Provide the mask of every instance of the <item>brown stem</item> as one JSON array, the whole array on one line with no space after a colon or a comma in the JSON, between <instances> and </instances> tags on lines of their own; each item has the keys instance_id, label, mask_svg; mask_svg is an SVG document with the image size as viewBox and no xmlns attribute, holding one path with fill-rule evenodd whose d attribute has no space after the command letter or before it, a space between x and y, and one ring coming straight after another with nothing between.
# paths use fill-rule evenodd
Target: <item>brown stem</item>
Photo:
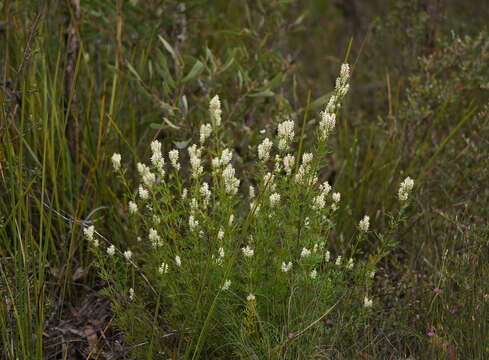
<instances>
[{"instance_id":1,"label":"brown stem","mask_svg":"<svg viewBox=\"0 0 489 360\"><path fill-rule=\"evenodd\" d=\"M80 41L78 36L77 29L81 13L79 0L69 0L69 5L68 14L69 18L66 41L67 47L67 54L65 72L65 110L67 117L66 135L72 160L76 163L78 162L79 136L79 115L76 88L75 87L76 68L80 45Z\"/></svg>"},{"instance_id":2,"label":"brown stem","mask_svg":"<svg viewBox=\"0 0 489 360\"><path fill-rule=\"evenodd\" d=\"M12 99L13 105L11 109L7 118L11 121L14 120L20 107L21 107L22 97L18 91L21 74L31 58L33 52L32 49L32 45L34 38L36 32L41 18L42 12L40 11L37 15L34 21L29 30L28 38L24 49L21 61L18 67L15 71L16 78L11 82L7 81L7 70L6 72L7 65L7 61L5 64L4 79L1 83L2 90L4 91L8 98ZM2 129L2 124L0 124L0 132Z\"/></svg>"}]
</instances>

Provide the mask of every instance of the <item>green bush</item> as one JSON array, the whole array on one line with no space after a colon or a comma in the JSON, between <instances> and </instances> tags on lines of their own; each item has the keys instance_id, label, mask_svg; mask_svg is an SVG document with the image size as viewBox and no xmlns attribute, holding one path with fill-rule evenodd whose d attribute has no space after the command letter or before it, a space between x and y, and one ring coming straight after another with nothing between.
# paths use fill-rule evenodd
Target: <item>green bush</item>
<instances>
[{"instance_id":1,"label":"green bush","mask_svg":"<svg viewBox=\"0 0 489 360\"><path fill-rule=\"evenodd\" d=\"M368 258L361 256L361 247L369 233L369 217L365 216L359 222L357 233L345 247L345 252L332 255L328 249L335 230L336 213L342 211L341 194L332 192L330 184L317 176L325 166L324 160L327 150L326 140L334 129L336 114L349 87L349 66L343 65L334 91L315 131L316 140L311 153L303 151L302 136L295 136L297 126L293 119L279 122L276 136L265 137L257 149L258 163L242 180L237 178L231 149L224 148L221 104L217 95L211 99L209 109L210 122L201 126L199 143L187 147L189 162L183 162L182 150L169 150L167 161L160 141L151 142L151 165L137 164L141 183L133 191L126 179L128 169L117 152L110 158L127 193L127 225L133 239L119 251L109 242L101 245L93 225L85 229L85 235L92 244L102 276L107 282L106 293L113 299L116 322L129 344L134 345L137 358L176 355L183 358L314 358L325 352L329 344L321 321L338 307L340 315L349 324L349 331L359 331L367 320L372 301L368 296L377 262L387 255L393 244L377 233L382 245ZM399 213L392 219L390 231L395 232L402 218L413 183L409 177L400 187L398 196L402 203ZM243 191L245 182L249 191Z\"/></svg>"}]
</instances>

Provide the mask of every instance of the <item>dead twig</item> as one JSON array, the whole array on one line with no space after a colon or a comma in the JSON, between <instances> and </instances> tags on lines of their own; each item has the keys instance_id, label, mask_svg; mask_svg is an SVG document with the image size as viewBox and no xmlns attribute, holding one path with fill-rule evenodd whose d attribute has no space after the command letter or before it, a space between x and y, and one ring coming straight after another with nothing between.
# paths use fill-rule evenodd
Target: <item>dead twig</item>
<instances>
[{"instance_id":1,"label":"dead twig","mask_svg":"<svg viewBox=\"0 0 489 360\"><path fill-rule=\"evenodd\" d=\"M67 48L67 53L65 71L65 110L67 117L66 135L72 160L76 163L78 162L79 134L79 115L76 88L75 89L76 71L76 67L79 54L80 42L77 30L81 12L79 0L69 0L68 7L68 24L66 40Z\"/></svg>"},{"instance_id":2,"label":"dead twig","mask_svg":"<svg viewBox=\"0 0 489 360\"><path fill-rule=\"evenodd\" d=\"M1 85L4 91L8 98L14 99L14 104L9 113L8 118L11 122L16 117L18 110L21 106L22 98L18 91L20 79L22 73L28 62L32 56L32 43L40 21L42 13L41 10L36 16L33 23L30 27L28 36L21 60L20 64L15 71L15 75L16 77L14 81L7 81L5 71L4 79ZM2 126L0 124L0 130L2 130Z\"/></svg>"}]
</instances>

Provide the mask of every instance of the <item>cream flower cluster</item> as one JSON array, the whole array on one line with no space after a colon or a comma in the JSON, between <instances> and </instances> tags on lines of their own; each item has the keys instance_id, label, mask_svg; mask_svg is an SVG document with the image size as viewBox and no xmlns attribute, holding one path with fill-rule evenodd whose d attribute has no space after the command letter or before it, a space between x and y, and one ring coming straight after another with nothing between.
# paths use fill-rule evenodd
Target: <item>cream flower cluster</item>
<instances>
[{"instance_id":1,"label":"cream flower cluster","mask_svg":"<svg viewBox=\"0 0 489 360\"><path fill-rule=\"evenodd\" d=\"M414 180L413 180L409 177L407 177L400 185L398 192L398 196L401 201L405 201L408 199L410 192L411 192L414 185Z\"/></svg>"},{"instance_id":2,"label":"cream flower cluster","mask_svg":"<svg viewBox=\"0 0 489 360\"><path fill-rule=\"evenodd\" d=\"M263 161L267 161L268 160L270 156L270 152L272 148L273 143L267 138L265 138L262 143L258 146L258 156L259 160Z\"/></svg>"},{"instance_id":3,"label":"cream flower cluster","mask_svg":"<svg viewBox=\"0 0 489 360\"><path fill-rule=\"evenodd\" d=\"M216 171L226 166L231 162L232 158L232 151L226 148L222 151L221 156L220 158L216 157L212 159L212 167L214 171Z\"/></svg>"},{"instance_id":4,"label":"cream flower cluster","mask_svg":"<svg viewBox=\"0 0 489 360\"><path fill-rule=\"evenodd\" d=\"M252 257L254 255L254 251L248 244L247 246L241 249L244 256L247 257Z\"/></svg>"},{"instance_id":5,"label":"cream flower cluster","mask_svg":"<svg viewBox=\"0 0 489 360\"><path fill-rule=\"evenodd\" d=\"M118 153L114 153L111 159L113 166L115 172L119 171L121 166L121 155Z\"/></svg>"},{"instance_id":6,"label":"cream flower cluster","mask_svg":"<svg viewBox=\"0 0 489 360\"><path fill-rule=\"evenodd\" d=\"M368 232L370 223L369 224L370 219L369 216L365 215L363 219L359 222L359 229L364 232Z\"/></svg>"},{"instance_id":7,"label":"cream flower cluster","mask_svg":"<svg viewBox=\"0 0 489 360\"><path fill-rule=\"evenodd\" d=\"M188 153L190 158L191 172L193 178L198 178L203 172L202 159L201 161L202 150L201 148L197 148L197 144L194 144L188 148Z\"/></svg>"},{"instance_id":8,"label":"cream flower cluster","mask_svg":"<svg viewBox=\"0 0 489 360\"><path fill-rule=\"evenodd\" d=\"M158 171L163 178L165 174L164 167L165 163L161 150L161 144L159 141L155 140L155 141L151 142L151 148L152 152L151 161L154 166L158 169Z\"/></svg>"},{"instance_id":9,"label":"cream flower cluster","mask_svg":"<svg viewBox=\"0 0 489 360\"><path fill-rule=\"evenodd\" d=\"M235 171L234 167L230 164L229 163L223 171L222 175L225 187L226 192L231 195L235 195L238 191L240 182L240 180L235 177Z\"/></svg>"},{"instance_id":10,"label":"cream flower cluster","mask_svg":"<svg viewBox=\"0 0 489 360\"><path fill-rule=\"evenodd\" d=\"M211 191L208 183L204 182L201 186L199 191L202 198L204 207L207 207L209 203L211 195Z\"/></svg>"},{"instance_id":11,"label":"cream flower cluster","mask_svg":"<svg viewBox=\"0 0 489 360\"><path fill-rule=\"evenodd\" d=\"M287 175L290 175L292 172L293 168L295 164L295 156L288 154L286 155L285 155L282 161L283 161L284 169Z\"/></svg>"},{"instance_id":12,"label":"cream flower cluster","mask_svg":"<svg viewBox=\"0 0 489 360\"><path fill-rule=\"evenodd\" d=\"M336 79L335 94L331 97L325 109L321 114L321 119L319 123L319 139L323 141L328 137L333 130L335 126L336 120L336 113L341 103L342 98L346 95L349 89L350 69L348 64L342 64L339 77Z\"/></svg>"},{"instance_id":13,"label":"cream flower cluster","mask_svg":"<svg viewBox=\"0 0 489 360\"><path fill-rule=\"evenodd\" d=\"M171 165L178 171L179 169L180 171L179 157L179 153L177 149L173 149L175 150L171 150L168 155L170 160Z\"/></svg>"},{"instance_id":14,"label":"cream flower cluster","mask_svg":"<svg viewBox=\"0 0 489 360\"><path fill-rule=\"evenodd\" d=\"M295 132L294 131L294 123L292 120L288 120L283 122L278 125L278 134L279 142L278 147L280 151L285 151L293 140Z\"/></svg>"},{"instance_id":15,"label":"cream flower cluster","mask_svg":"<svg viewBox=\"0 0 489 360\"><path fill-rule=\"evenodd\" d=\"M292 262L289 261L288 263L282 262L281 267L281 271L285 273L286 273L291 270L292 266L293 266Z\"/></svg>"},{"instance_id":16,"label":"cream flower cluster","mask_svg":"<svg viewBox=\"0 0 489 360\"><path fill-rule=\"evenodd\" d=\"M213 125L216 127L220 126L221 122L221 115L222 113L220 100L218 95L215 95L211 100L209 106L209 110L211 117Z\"/></svg>"},{"instance_id":17,"label":"cream flower cluster","mask_svg":"<svg viewBox=\"0 0 489 360\"><path fill-rule=\"evenodd\" d=\"M156 230L154 228L150 228L148 237L154 249L162 246L162 242L161 238L158 234Z\"/></svg>"},{"instance_id":18,"label":"cream flower cluster","mask_svg":"<svg viewBox=\"0 0 489 360\"><path fill-rule=\"evenodd\" d=\"M94 247L98 247L99 245L99 241L98 239L94 237L95 232L95 228L92 224L91 226L85 227L83 230L85 237Z\"/></svg>"},{"instance_id":19,"label":"cream flower cluster","mask_svg":"<svg viewBox=\"0 0 489 360\"><path fill-rule=\"evenodd\" d=\"M200 128L200 143L203 145L207 138L209 138L212 132L212 128L211 124L202 124Z\"/></svg>"},{"instance_id":20,"label":"cream flower cluster","mask_svg":"<svg viewBox=\"0 0 489 360\"><path fill-rule=\"evenodd\" d=\"M320 190L319 194L315 197L314 196L313 201L312 207L316 210L320 210L324 208L326 204L326 197L329 193L331 191L331 187L327 181L320 185Z\"/></svg>"},{"instance_id":21,"label":"cream flower cluster","mask_svg":"<svg viewBox=\"0 0 489 360\"><path fill-rule=\"evenodd\" d=\"M276 193L272 193L269 198L270 202L270 206L273 207L274 207L279 203L281 198L280 194Z\"/></svg>"},{"instance_id":22,"label":"cream flower cluster","mask_svg":"<svg viewBox=\"0 0 489 360\"><path fill-rule=\"evenodd\" d=\"M299 168L296 174L295 175L295 180L298 184L305 185L311 185L317 182L317 176L311 176L311 163L313 159L313 154L311 153L304 153L302 157L302 163Z\"/></svg>"}]
</instances>

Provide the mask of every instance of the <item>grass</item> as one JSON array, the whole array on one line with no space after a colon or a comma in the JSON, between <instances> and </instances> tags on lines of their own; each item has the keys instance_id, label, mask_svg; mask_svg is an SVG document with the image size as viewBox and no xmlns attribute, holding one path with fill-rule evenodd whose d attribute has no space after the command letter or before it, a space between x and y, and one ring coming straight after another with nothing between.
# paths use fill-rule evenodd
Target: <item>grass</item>
<instances>
[{"instance_id":1,"label":"grass","mask_svg":"<svg viewBox=\"0 0 489 360\"><path fill-rule=\"evenodd\" d=\"M206 118L208 99L215 93L223 94L223 140L235 151L237 168L251 172L255 148L261 141L260 129L271 135L283 114L306 115L301 148L311 146L315 113L324 107L345 52L353 65L352 91L338 116L327 167L321 175L333 182L349 209L339 215L336 233L330 244L337 254L348 249L359 218L370 213L372 226L392 246L379 263L372 294L378 305L363 330L356 329L342 302L320 324L329 329L330 348L317 350L317 358L375 358L416 357L486 358L489 351L487 319L489 288L487 281L488 241L486 191L489 119L487 112L489 76L483 14L486 2L474 1L469 5L447 4L445 21L435 29L431 11L418 1L384 8L376 0L362 9L363 18L358 21L339 7L321 2L214 2L210 5L194 0L182 12L177 3L90 1L82 2L81 18L74 24L80 45L72 74L75 86L66 93L67 70L66 25L75 14L64 1L42 6L35 1L8 1L0 4L0 39L2 50L0 90L0 183L0 293L4 301L0 307L1 356L8 359L38 359L68 356L67 348L49 346L49 336L80 304L82 298L107 286L100 278L81 228L92 223L120 249L133 241L123 209L128 199L114 176L109 158L116 150L135 162L148 157L150 140L160 139L165 149L187 145ZM387 209L396 208L395 196L399 182L407 175L414 177L417 185L404 227L390 234ZM360 247L362 261L372 260L383 238L370 235ZM76 122L78 126L76 154L72 152L66 135ZM124 349L119 356L127 356L134 345L119 337ZM80 358L89 357L86 344L78 349ZM240 333L234 333L236 343L246 344ZM291 349L284 358L300 358ZM273 350L274 339L262 338ZM102 343L104 329L98 331L98 342ZM403 6L412 6L406 19ZM252 344L236 357L245 357ZM129 324L137 336L138 323ZM436 34L433 44L425 34ZM114 340L105 344L114 352ZM93 351L90 359L104 354ZM185 41L176 40L185 33ZM137 178L129 177L130 186Z\"/></svg>"}]
</instances>

